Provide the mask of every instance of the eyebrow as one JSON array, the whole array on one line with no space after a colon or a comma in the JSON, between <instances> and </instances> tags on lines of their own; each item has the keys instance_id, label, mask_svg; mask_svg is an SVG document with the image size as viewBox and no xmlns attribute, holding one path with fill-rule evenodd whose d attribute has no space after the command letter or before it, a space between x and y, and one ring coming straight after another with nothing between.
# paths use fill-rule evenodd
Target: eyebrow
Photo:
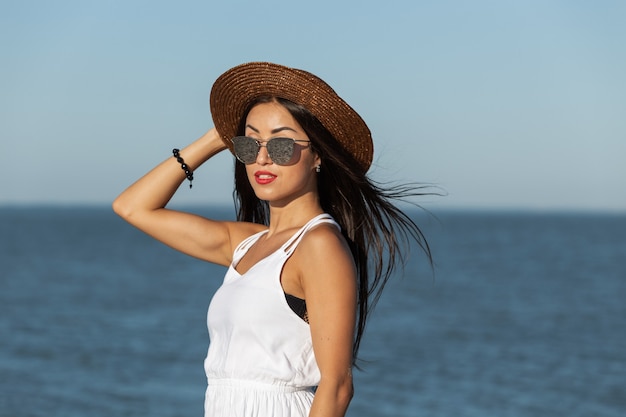
<instances>
[{"instance_id":1,"label":"eyebrow","mask_svg":"<svg viewBox=\"0 0 626 417\"><path fill-rule=\"evenodd\" d=\"M297 133L297 131L291 127L283 126L284 127L279 127L272 130L271 133L271 134L275 134L280 132L283 131L288 130ZM247 124L246 127L251 129L257 133L260 133L260 131L251 125Z\"/></svg>"}]
</instances>

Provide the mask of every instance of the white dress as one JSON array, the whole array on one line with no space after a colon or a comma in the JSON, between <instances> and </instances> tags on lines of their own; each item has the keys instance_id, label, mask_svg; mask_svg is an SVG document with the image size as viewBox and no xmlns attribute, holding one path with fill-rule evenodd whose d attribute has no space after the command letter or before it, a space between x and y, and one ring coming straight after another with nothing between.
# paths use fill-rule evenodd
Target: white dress
<instances>
[{"instance_id":1,"label":"white dress","mask_svg":"<svg viewBox=\"0 0 626 417\"><path fill-rule=\"evenodd\" d=\"M289 239L281 248L255 264L245 274L239 274L234 268L249 249L267 230L245 239L235 250L232 263L227 272L221 287L217 290L209 306L207 319L210 341L208 352L204 365L208 383L205 399L205 417L308 417L314 394L314 389L320 382L320 372L315 359L309 325L292 310L287 303L280 281L280 274L286 261L291 255L306 232L320 223L330 223L340 228L328 214L322 214L312 219Z\"/></svg>"}]
</instances>

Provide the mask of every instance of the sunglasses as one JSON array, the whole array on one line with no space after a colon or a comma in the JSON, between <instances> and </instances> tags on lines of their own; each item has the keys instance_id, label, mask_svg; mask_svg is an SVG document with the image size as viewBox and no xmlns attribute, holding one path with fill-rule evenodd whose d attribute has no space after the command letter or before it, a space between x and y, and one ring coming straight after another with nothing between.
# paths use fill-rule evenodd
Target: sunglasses
<instances>
[{"instance_id":1,"label":"sunglasses","mask_svg":"<svg viewBox=\"0 0 626 417\"><path fill-rule=\"evenodd\" d=\"M264 146L272 162L278 165L286 165L292 160L294 153L296 142L301 142L310 143L310 140L298 140L290 138L279 137L270 139L263 145L257 140L253 138L244 136L238 136L230 139L234 146L234 154L238 160L245 164L251 164L255 162L261 147Z\"/></svg>"}]
</instances>

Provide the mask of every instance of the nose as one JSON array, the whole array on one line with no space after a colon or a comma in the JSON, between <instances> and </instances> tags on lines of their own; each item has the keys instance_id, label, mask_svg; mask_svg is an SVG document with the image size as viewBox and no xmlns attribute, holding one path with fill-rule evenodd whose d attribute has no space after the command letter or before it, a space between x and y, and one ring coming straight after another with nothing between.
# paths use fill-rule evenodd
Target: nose
<instances>
[{"instance_id":1,"label":"nose","mask_svg":"<svg viewBox=\"0 0 626 417\"><path fill-rule=\"evenodd\" d=\"M272 162L267 151L267 145L265 144L259 143L259 149L257 155L256 162L261 165L264 165Z\"/></svg>"}]
</instances>

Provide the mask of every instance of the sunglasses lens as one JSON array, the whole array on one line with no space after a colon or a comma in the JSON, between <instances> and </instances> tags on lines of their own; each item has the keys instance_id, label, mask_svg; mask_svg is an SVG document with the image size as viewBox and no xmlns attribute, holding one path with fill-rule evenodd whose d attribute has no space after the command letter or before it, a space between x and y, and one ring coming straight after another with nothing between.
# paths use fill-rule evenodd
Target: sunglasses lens
<instances>
[{"instance_id":1,"label":"sunglasses lens","mask_svg":"<svg viewBox=\"0 0 626 417\"><path fill-rule=\"evenodd\" d=\"M247 137L240 136L232 139L234 147L234 151L236 158L245 164L250 164L255 162L259 150L259 146L255 139Z\"/></svg>"},{"instance_id":2,"label":"sunglasses lens","mask_svg":"<svg viewBox=\"0 0 626 417\"><path fill-rule=\"evenodd\" d=\"M294 151L294 140L290 138L274 138L265 143L269 158L278 165L285 165L289 163L293 157ZM256 161L260 146L258 142L252 138L243 136L239 136L232 139L235 155L238 160L245 164L251 164Z\"/></svg>"},{"instance_id":3,"label":"sunglasses lens","mask_svg":"<svg viewBox=\"0 0 626 417\"><path fill-rule=\"evenodd\" d=\"M269 156L273 162L279 165L284 165L290 162L293 156L294 148L294 143L293 139L287 138L274 138L267 142L267 149Z\"/></svg>"}]
</instances>

